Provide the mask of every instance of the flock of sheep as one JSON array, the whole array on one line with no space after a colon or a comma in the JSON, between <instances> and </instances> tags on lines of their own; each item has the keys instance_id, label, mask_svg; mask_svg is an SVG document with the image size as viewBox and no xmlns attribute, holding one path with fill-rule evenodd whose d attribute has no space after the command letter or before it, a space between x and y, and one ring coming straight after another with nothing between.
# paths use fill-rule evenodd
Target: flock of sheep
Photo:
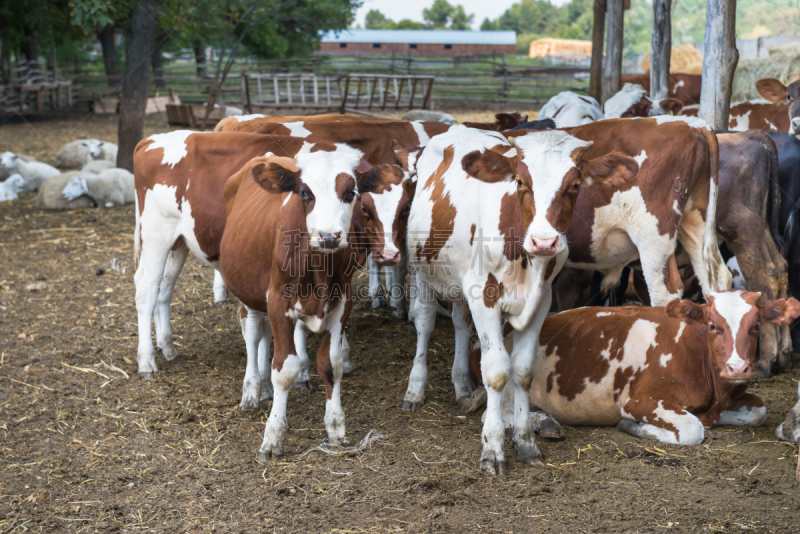
<instances>
[{"instance_id":1,"label":"flock of sheep","mask_svg":"<svg viewBox=\"0 0 800 534\"><path fill-rule=\"evenodd\" d=\"M0 188L0 201L15 200L20 192L38 192L37 204L41 209L56 210L80 209L95 206L111 207L134 202L135 187L133 174L126 170L115 167L118 148L115 144L92 139L70 141L58 151L54 167L29 156L7 152L0 155Z\"/></svg>"}]
</instances>

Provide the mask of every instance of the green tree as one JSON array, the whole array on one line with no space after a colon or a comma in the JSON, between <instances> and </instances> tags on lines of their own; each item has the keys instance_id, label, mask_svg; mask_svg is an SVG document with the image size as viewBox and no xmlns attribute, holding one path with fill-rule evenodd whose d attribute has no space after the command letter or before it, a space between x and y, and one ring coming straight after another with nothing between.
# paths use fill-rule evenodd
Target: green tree
<instances>
[{"instance_id":1,"label":"green tree","mask_svg":"<svg viewBox=\"0 0 800 534\"><path fill-rule=\"evenodd\" d=\"M474 19L474 15L472 14L467 15L462 5L457 5L451 17L450 29L455 30L469 30Z\"/></svg>"},{"instance_id":2,"label":"green tree","mask_svg":"<svg viewBox=\"0 0 800 534\"><path fill-rule=\"evenodd\" d=\"M422 13L424 19L432 29L445 29L455 12L456 8L450 4L447 0L434 0L434 1L430 8L424 9Z\"/></svg>"},{"instance_id":3,"label":"green tree","mask_svg":"<svg viewBox=\"0 0 800 534\"><path fill-rule=\"evenodd\" d=\"M429 29L426 25L417 21L414 21L410 19L403 19L395 23L394 28L387 28L390 29L412 30Z\"/></svg>"},{"instance_id":4,"label":"green tree","mask_svg":"<svg viewBox=\"0 0 800 534\"><path fill-rule=\"evenodd\" d=\"M512 30L518 34L532 33L544 35L553 35L561 22L561 15L559 9L545 0L521 0L521 2L514 4L501 15L496 22L499 30Z\"/></svg>"},{"instance_id":5,"label":"green tree","mask_svg":"<svg viewBox=\"0 0 800 534\"><path fill-rule=\"evenodd\" d=\"M497 29L497 26L496 21L493 21L488 18L485 18L481 24L480 26L480 30L483 31L492 31Z\"/></svg>"},{"instance_id":6,"label":"green tree","mask_svg":"<svg viewBox=\"0 0 800 534\"><path fill-rule=\"evenodd\" d=\"M392 20L388 18L380 11L373 9L368 12L365 18L365 29L392 29L396 24Z\"/></svg>"}]
</instances>

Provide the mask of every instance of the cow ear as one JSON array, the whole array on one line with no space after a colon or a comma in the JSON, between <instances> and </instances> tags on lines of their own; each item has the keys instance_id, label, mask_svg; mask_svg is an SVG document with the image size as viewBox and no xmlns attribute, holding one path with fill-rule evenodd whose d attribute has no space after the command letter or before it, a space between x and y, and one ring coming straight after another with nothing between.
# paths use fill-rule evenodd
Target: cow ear
<instances>
[{"instance_id":1,"label":"cow ear","mask_svg":"<svg viewBox=\"0 0 800 534\"><path fill-rule=\"evenodd\" d=\"M479 151L475 150L465 155L462 159L462 168L468 175L488 183L493 183L502 181L507 177L515 173L517 162L514 158L509 158L490 150Z\"/></svg>"},{"instance_id":2,"label":"cow ear","mask_svg":"<svg viewBox=\"0 0 800 534\"><path fill-rule=\"evenodd\" d=\"M667 304L665 309L668 316L684 320L688 323L703 323L707 321L707 309L706 305L701 305L685 299L683 300L675 299Z\"/></svg>"},{"instance_id":3,"label":"cow ear","mask_svg":"<svg viewBox=\"0 0 800 534\"><path fill-rule=\"evenodd\" d=\"M763 98L773 103L778 104L783 103L786 97L786 88L778 79L772 78L765 78L757 81L755 85L758 92Z\"/></svg>"},{"instance_id":4,"label":"cow ear","mask_svg":"<svg viewBox=\"0 0 800 534\"><path fill-rule=\"evenodd\" d=\"M417 184L417 181L408 179L403 182L403 188L404 192L403 195L410 199L410 200L414 198Z\"/></svg>"},{"instance_id":5,"label":"cow ear","mask_svg":"<svg viewBox=\"0 0 800 534\"><path fill-rule=\"evenodd\" d=\"M355 170L356 175L360 174L364 174L373 168L373 165L365 159L362 158L359 163Z\"/></svg>"},{"instance_id":6,"label":"cow ear","mask_svg":"<svg viewBox=\"0 0 800 534\"><path fill-rule=\"evenodd\" d=\"M764 307L760 308L761 315L760 322L778 326L787 325L794 319L800 316L800 302L793 298L789 298L788 300L782 299L777 300Z\"/></svg>"},{"instance_id":7,"label":"cow ear","mask_svg":"<svg viewBox=\"0 0 800 534\"><path fill-rule=\"evenodd\" d=\"M674 98L668 98L659 102L659 106L663 109L665 113L676 115L681 111L683 107L683 103L678 100Z\"/></svg>"},{"instance_id":8,"label":"cow ear","mask_svg":"<svg viewBox=\"0 0 800 534\"><path fill-rule=\"evenodd\" d=\"M300 172L287 169L274 161L267 164L261 163L252 168L252 174L253 178L262 188L271 193L276 194L296 190L299 184L300 178Z\"/></svg>"},{"instance_id":9,"label":"cow ear","mask_svg":"<svg viewBox=\"0 0 800 534\"><path fill-rule=\"evenodd\" d=\"M617 152L613 152L604 156L590 160L585 160L581 162L581 170L584 177L586 185L590 185L596 180L598 184L616 189L622 187L637 175L639 168L638 163L632 158L623 155Z\"/></svg>"},{"instance_id":10,"label":"cow ear","mask_svg":"<svg viewBox=\"0 0 800 534\"><path fill-rule=\"evenodd\" d=\"M521 116L518 112L514 112L510 113L499 113L495 114L496 123L497 123L499 130L505 130L510 129L524 122L519 120Z\"/></svg>"}]
</instances>

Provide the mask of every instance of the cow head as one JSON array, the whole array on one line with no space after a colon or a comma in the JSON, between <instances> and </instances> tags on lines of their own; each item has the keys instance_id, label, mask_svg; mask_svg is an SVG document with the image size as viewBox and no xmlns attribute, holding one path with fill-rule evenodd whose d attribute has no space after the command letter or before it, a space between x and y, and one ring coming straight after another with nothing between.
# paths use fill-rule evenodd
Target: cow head
<instances>
[{"instance_id":1,"label":"cow head","mask_svg":"<svg viewBox=\"0 0 800 534\"><path fill-rule=\"evenodd\" d=\"M7 169L13 169L16 167L19 156L16 154L7 151L0 155L0 167Z\"/></svg>"},{"instance_id":2,"label":"cow head","mask_svg":"<svg viewBox=\"0 0 800 534\"><path fill-rule=\"evenodd\" d=\"M580 95L570 92L562 92L550 99L542 108L539 114L539 119L553 119L558 128L576 127L603 119L604 115L599 105L595 99L591 97Z\"/></svg>"},{"instance_id":3,"label":"cow head","mask_svg":"<svg viewBox=\"0 0 800 534\"><path fill-rule=\"evenodd\" d=\"M516 111L512 112L495 114L495 123L498 131L501 131L511 129L523 123L527 122L528 118L528 114L522 114Z\"/></svg>"},{"instance_id":4,"label":"cow head","mask_svg":"<svg viewBox=\"0 0 800 534\"><path fill-rule=\"evenodd\" d=\"M260 186L269 192L278 194L289 192L291 197L296 194L299 199L308 234L308 242L311 249L326 252L333 252L348 246L348 237L357 193L356 168L361 160L360 156L351 152L319 150L314 152L298 154L295 161L284 158L272 157L269 162L256 165L252 170L253 177ZM292 200L287 197L283 205Z\"/></svg>"},{"instance_id":5,"label":"cow head","mask_svg":"<svg viewBox=\"0 0 800 534\"><path fill-rule=\"evenodd\" d=\"M362 218L372 252L372 258L377 264L387 266L396 264L401 258L406 225L411 203L417 183L407 178L407 174L401 166L384 164L374 167L365 173L359 176L358 187L360 193Z\"/></svg>"},{"instance_id":6,"label":"cow head","mask_svg":"<svg viewBox=\"0 0 800 534\"><path fill-rule=\"evenodd\" d=\"M548 256L560 253L567 249L566 234L573 212L580 187L595 182L601 186L610 185L617 186L633 178L638 173L638 164L632 158L614 153L590 160L583 157L593 143L583 141L564 132L555 130L549 131L532 132L514 139L517 149L521 151L522 158L517 167L517 186L522 205L522 215L525 232L523 247L528 254L539 256Z\"/></svg>"},{"instance_id":7,"label":"cow head","mask_svg":"<svg viewBox=\"0 0 800 534\"><path fill-rule=\"evenodd\" d=\"M792 298L787 300L781 299L764 306L757 304L761 293L738 291L726 291L707 294L708 304L697 304L687 300L674 300L666 306L667 315L692 323L706 324L709 353L721 378L733 383L744 383L753 378L760 323L778 326L788 324L800 315L800 302Z\"/></svg>"},{"instance_id":8,"label":"cow head","mask_svg":"<svg viewBox=\"0 0 800 534\"><path fill-rule=\"evenodd\" d=\"M789 85L785 86L778 80L773 78L763 79L756 82L756 88L760 95L767 100L775 104L788 106L789 119L791 124L789 133L793 135L800 135L800 74L795 74L789 80Z\"/></svg>"},{"instance_id":9,"label":"cow head","mask_svg":"<svg viewBox=\"0 0 800 534\"><path fill-rule=\"evenodd\" d=\"M664 99L656 104L649 97L646 90L640 85L636 84L626 83L621 90L606 101L604 107L606 119L617 118L642 117L650 117L671 114L676 115L683 107L681 102L673 98Z\"/></svg>"},{"instance_id":10,"label":"cow head","mask_svg":"<svg viewBox=\"0 0 800 534\"><path fill-rule=\"evenodd\" d=\"M91 139L82 142L82 145L86 147L88 151L88 155L95 160L102 158L102 150L103 142L95 139Z\"/></svg>"}]
</instances>

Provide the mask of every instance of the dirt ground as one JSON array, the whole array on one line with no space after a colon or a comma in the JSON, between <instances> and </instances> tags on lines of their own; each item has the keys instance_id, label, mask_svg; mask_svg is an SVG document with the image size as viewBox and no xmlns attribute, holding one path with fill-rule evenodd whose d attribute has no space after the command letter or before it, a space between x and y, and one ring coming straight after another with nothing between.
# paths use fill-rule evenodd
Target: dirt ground
<instances>
[{"instance_id":1,"label":"dirt ground","mask_svg":"<svg viewBox=\"0 0 800 534\"><path fill-rule=\"evenodd\" d=\"M776 440L773 431L794 403L799 368L752 387L768 405L767 425L757 429L725 427L711 429L700 447L680 447L638 440L613 428L567 428L564 441L538 440L548 465L528 468L517 462L509 435L506 441L508 476L496 479L479 472L481 415L464 415L456 404L449 376L454 344L450 321L441 318L430 342L428 403L416 414L400 410L414 351L415 336L387 310L371 310L368 302L358 302L347 327L354 358L368 374L344 379L342 393L348 436L354 444L373 430L385 436L362 453L331 456L311 450L324 442L324 388L316 375L312 391L292 390L288 411L289 431L283 460L259 464L256 459L268 411L238 411L246 354L234 305L214 308L211 289L213 273L190 258L179 280L172 307L173 324L181 357L170 365L159 357L160 378L149 383L136 376L136 323L132 261L133 206L57 213L36 210L32 194L0 207L0 533L49 532L486 532L621 533L754 531L784 533L800 531L800 484L795 479L796 447ZM84 134L114 141L115 120L91 118L85 120L0 126L0 149L32 154L50 162L60 144ZM148 119L148 133L164 130L162 118ZM311 335L309 351L313 356L319 340ZM356 283L366 283L366 274L361 272Z\"/></svg>"}]
</instances>

